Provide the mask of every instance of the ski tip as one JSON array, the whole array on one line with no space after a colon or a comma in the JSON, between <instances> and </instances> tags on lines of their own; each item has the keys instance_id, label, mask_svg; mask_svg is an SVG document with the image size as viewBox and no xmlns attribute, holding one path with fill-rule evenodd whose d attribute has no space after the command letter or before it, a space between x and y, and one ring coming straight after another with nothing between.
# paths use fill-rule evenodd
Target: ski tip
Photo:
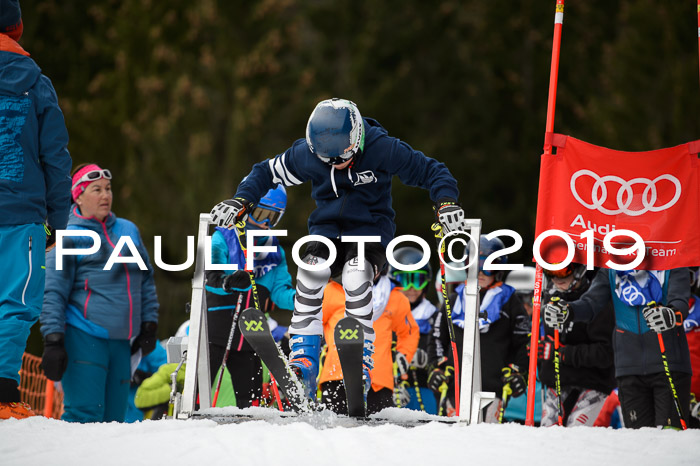
<instances>
[{"instance_id":1,"label":"ski tip","mask_svg":"<svg viewBox=\"0 0 700 466\"><path fill-rule=\"evenodd\" d=\"M356 326L360 328L362 327L360 323L357 319L353 317L348 316L339 320L335 327L342 326L347 327L352 326Z\"/></svg>"},{"instance_id":2,"label":"ski tip","mask_svg":"<svg viewBox=\"0 0 700 466\"><path fill-rule=\"evenodd\" d=\"M254 307L250 307L241 311L241 317L247 317L249 318L254 316L263 315L263 313Z\"/></svg>"},{"instance_id":3,"label":"ski tip","mask_svg":"<svg viewBox=\"0 0 700 466\"><path fill-rule=\"evenodd\" d=\"M267 324L267 320L262 312L255 308L247 308L241 313L238 325L239 328L244 335L255 333L263 333L269 330Z\"/></svg>"},{"instance_id":4,"label":"ski tip","mask_svg":"<svg viewBox=\"0 0 700 466\"><path fill-rule=\"evenodd\" d=\"M362 342L364 341L364 330L362 324L356 319L352 317L345 317L337 323L334 330L336 341L340 340L351 341L358 340Z\"/></svg>"}]
</instances>

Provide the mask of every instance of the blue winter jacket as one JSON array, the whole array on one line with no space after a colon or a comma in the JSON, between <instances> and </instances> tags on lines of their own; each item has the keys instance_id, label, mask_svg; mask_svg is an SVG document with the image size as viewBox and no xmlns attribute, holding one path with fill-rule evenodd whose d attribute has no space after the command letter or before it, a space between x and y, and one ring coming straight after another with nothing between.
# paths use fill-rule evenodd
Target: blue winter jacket
<instances>
[{"instance_id":1,"label":"blue winter jacket","mask_svg":"<svg viewBox=\"0 0 700 466\"><path fill-rule=\"evenodd\" d=\"M459 193L456 181L445 165L413 149L403 141L389 136L386 130L374 119L363 118L366 133L364 150L349 169L337 170L322 162L309 149L305 139L299 139L284 153L255 165L246 179L239 185L236 196L257 203L266 192L277 184L292 186L311 181L313 198L317 206L308 219L309 233L336 239L342 235L378 235L385 247L394 236L395 228L391 194L391 179L396 174L404 184L428 189L433 202L447 198L457 200Z\"/></svg>"},{"instance_id":2,"label":"blue winter jacket","mask_svg":"<svg viewBox=\"0 0 700 466\"><path fill-rule=\"evenodd\" d=\"M36 63L11 39L5 35L0 34L0 225L19 225L47 222L56 229L64 229L67 223L70 206L70 179L71 159L67 149L68 135L62 113L58 105L57 96L50 80L42 74Z\"/></svg>"},{"instance_id":3,"label":"blue winter jacket","mask_svg":"<svg viewBox=\"0 0 700 466\"><path fill-rule=\"evenodd\" d=\"M64 333L67 323L99 338L110 339L129 339L139 334L141 322L158 322L158 304L153 275L153 268L137 227L132 222L117 217L111 212L104 222L81 216L80 211L74 205L69 220L68 230L91 230L97 233L102 241L99 251L90 255L63 255L63 271L56 270L56 248L47 254L45 295L41 317L41 331L44 336L53 333ZM148 269L143 271L134 263L115 263L110 271L103 269L121 236L130 237ZM85 237L63 237L64 248L89 248L92 244L92 239ZM121 256L130 256L129 249L125 244L121 249Z\"/></svg>"}]
</instances>

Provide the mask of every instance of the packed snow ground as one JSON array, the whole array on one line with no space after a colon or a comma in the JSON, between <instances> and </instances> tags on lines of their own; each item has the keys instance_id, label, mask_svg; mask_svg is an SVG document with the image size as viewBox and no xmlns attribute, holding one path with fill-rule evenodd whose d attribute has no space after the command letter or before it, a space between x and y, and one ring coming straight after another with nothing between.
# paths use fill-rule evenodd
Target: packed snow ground
<instances>
[{"instance_id":1,"label":"packed snow ground","mask_svg":"<svg viewBox=\"0 0 700 466\"><path fill-rule=\"evenodd\" d=\"M75 424L39 417L22 420L0 421L0 463L4 466L27 465L172 465L209 466L221 464L238 465L302 465L306 466L383 465L420 466L464 464L475 465L528 465L557 464L569 466L584 465L630 465L639 466L700 465L700 429L681 432L655 429L617 430L598 428L530 428L515 424L462 426L433 422L411 428L387 424L374 426L338 427L342 420L331 415L314 414L304 422L275 419L242 422L237 424L220 424L211 420L173 420L147 421L135 424ZM225 408L224 413L235 412L236 408Z\"/></svg>"}]
</instances>

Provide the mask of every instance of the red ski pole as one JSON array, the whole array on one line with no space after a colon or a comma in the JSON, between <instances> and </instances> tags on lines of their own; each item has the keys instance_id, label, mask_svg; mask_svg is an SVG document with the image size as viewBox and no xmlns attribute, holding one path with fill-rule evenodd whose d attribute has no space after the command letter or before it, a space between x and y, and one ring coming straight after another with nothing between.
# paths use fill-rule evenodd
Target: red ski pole
<instances>
[{"instance_id":1,"label":"red ski pole","mask_svg":"<svg viewBox=\"0 0 700 466\"><path fill-rule=\"evenodd\" d=\"M219 372L218 379L214 396L212 406L216 408L216 405L221 385L226 364L230 351L238 317L240 313L242 301L242 293L239 293L231 328L228 339L224 356L221 365Z\"/></svg>"},{"instance_id":2,"label":"red ski pole","mask_svg":"<svg viewBox=\"0 0 700 466\"><path fill-rule=\"evenodd\" d=\"M276 398L279 411L284 411L276 381L273 375L270 373L270 380L274 396Z\"/></svg>"},{"instance_id":3,"label":"red ski pole","mask_svg":"<svg viewBox=\"0 0 700 466\"><path fill-rule=\"evenodd\" d=\"M560 52L564 12L564 0L557 0L555 8L555 18L552 57L550 72L550 81L548 99L544 152L546 156L552 154L552 146L549 136L554 130L554 121ZM531 341L531 351L529 365L529 373L528 388L525 425L534 426L535 391L537 362L537 352L539 340L539 327L541 303L540 295L542 283L542 267L536 263L536 279L535 283L533 307Z\"/></svg>"}]
</instances>

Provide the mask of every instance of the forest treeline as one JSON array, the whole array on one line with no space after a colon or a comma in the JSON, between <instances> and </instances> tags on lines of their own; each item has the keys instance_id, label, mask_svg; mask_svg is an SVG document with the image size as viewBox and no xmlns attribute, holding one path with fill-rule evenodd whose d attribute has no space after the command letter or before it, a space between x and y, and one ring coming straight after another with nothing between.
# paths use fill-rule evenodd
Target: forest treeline
<instances>
[{"instance_id":1,"label":"forest treeline","mask_svg":"<svg viewBox=\"0 0 700 466\"><path fill-rule=\"evenodd\" d=\"M543 144L555 0L488 1L246 0L38 0L22 2L25 31L21 42L55 84L70 134L70 150L75 164L92 161L113 170L114 212L137 223L152 255L154 235L163 236L163 259L169 263L185 262L187 235L196 235L198 214L234 194L237 185L253 164L283 151L303 135L308 117L318 100L336 96L356 101L363 115L378 119L392 134L447 165L459 182L462 203L468 216L482 218L486 232L507 227L522 234L526 248L510 260L529 262L534 229L539 160ZM555 130L596 144L623 150L645 150L683 143L700 137L697 113L700 101L696 1L633 0L568 1L565 11ZM398 234L417 234L431 241L432 205L426 192L396 183L393 192ZM161 338L171 334L186 317L184 304L190 300L192 269L181 273L157 271L156 279L161 305ZM306 222L313 205L307 185L289 190L289 207L280 227L290 231L283 243L290 251L293 241L306 234Z\"/></svg>"}]
</instances>

